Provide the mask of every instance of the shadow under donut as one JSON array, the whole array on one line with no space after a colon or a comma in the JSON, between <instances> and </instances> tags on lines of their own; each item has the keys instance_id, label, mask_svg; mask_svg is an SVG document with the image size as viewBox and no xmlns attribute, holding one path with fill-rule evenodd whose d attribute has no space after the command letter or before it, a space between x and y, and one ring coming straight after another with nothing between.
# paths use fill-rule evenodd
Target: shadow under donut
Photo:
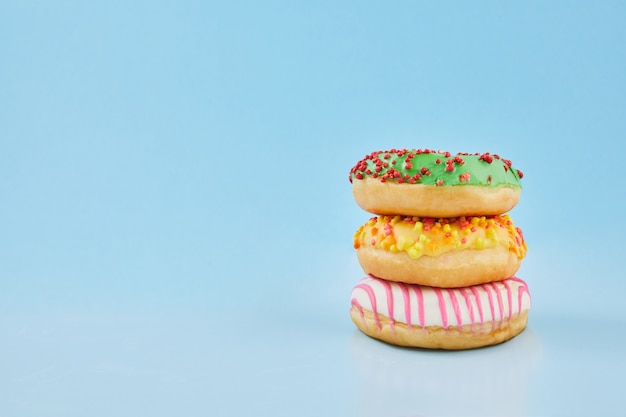
<instances>
[{"instance_id":1,"label":"shadow under donut","mask_svg":"<svg viewBox=\"0 0 626 417\"><path fill-rule=\"evenodd\" d=\"M493 346L463 351L448 351L398 347L375 340L356 330L351 339L351 351L358 377L358 415L364 416L493 415L526 415L529 379L541 359L543 350L541 340L531 328L527 328L508 342Z\"/></svg>"}]
</instances>

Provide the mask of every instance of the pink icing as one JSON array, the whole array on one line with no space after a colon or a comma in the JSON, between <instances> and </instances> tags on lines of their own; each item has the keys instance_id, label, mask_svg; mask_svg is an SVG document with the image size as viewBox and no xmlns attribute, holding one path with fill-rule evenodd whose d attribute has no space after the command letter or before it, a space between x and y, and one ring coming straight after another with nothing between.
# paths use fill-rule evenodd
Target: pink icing
<instances>
[{"instance_id":1,"label":"pink icing","mask_svg":"<svg viewBox=\"0 0 626 417\"><path fill-rule=\"evenodd\" d=\"M490 309L491 317L495 319L495 317L494 304L491 290L489 285L483 284L481 287L486 291L488 295L489 305Z\"/></svg>"},{"instance_id":2,"label":"pink icing","mask_svg":"<svg viewBox=\"0 0 626 417\"><path fill-rule=\"evenodd\" d=\"M425 315L423 298L423 294L421 288L418 286L412 286L415 292L417 301L418 311L418 316L420 324L420 325L424 330L425 328Z\"/></svg>"},{"instance_id":3,"label":"pink icing","mask_svg":"<svg viewBox=\"0 0 626 417\"><path fill-rule=\"evenodd\" d=\"M433 288L434 291L438 299L438 303L442 320L444 329L448 330L448 321L447 310L445 306L445 302L443 298L443 294L439 288Z\"/></svg>"},{"instance_id":4,"label":"pink icing","mask_svg":"<svg viewBox=\"0 0 626 417\"><path fill-rule=\"evenodd\" d=\"M501 293L498 289L496 283L490 283L493 288L497 298L498 302L498 307L500 315L500 320L504 320L504 310L502 297Z\"/></svg>"},{"instance_id":5,"label":"pink icing","mask_svg":"<svg viewBox=\"0 0 626 417\"><path fill-rule=\"evenodd\" d=\"M522 280L516 277L512 277L511 280L519 283L522 284L519 288L518 291L518 310L520 310L522 305L522 299L525 292L530 298L530 295L527 284Z\"/></svg>"},{"instance_id":6,"label":"pink icing","mask_svg":"<svg viewBox=\"0 0 626 417\"><path fill-rule=\"evenodd\" d=\"M530 295L527 284L518 278L513 277L503 281L462 288L450 289L435 288L387 281L370 276L363 279L354 289L363 291L366 297L353 292L352 304L359 312L364 321L363 308L369 308L373 312L378 329L381 330L381 323L378 308L381 302L385 304L392 331L395 331L395 323L399 321L407 324L410 329L417 320L422 329L426 329L428 314L431 318L428 322L432 323L436 313L437 320L444 329L448 330L450 325L450 315L454 315L459 331L465 323L471 325L471 329L475 332L475 326L480 323L481 329L485 322L485 305L487 301L492 320L497 328L505 321L522 312L522 308L528 308L529 304L524 304L524 295L528 295L528 302L530 302ZM436 311L426 311L425 300L427 294L435 299ZM398 301L403 307L398 308L397 318L395 310ZM513 301L517 290L517 304ZM416 313L416 317L412 322L411 315ZM506 299L503 295L506 290ZM505 299L507 304L505 312Z\"/></svg>"},{"instance_id":7,"label":"pink icing","mask_svg":"<svg viewBox=\"0 0 626 417\"><path fill-rule=\"evenodd\" d=\"M376 298L373 290L369 285L362 283L358 285L354 288L359 288L365 291L369 297L370 303L372 307L372 311L375 317L376 324L379 331L381 330L381 324L378 315L378 313L376 305Z\"/></svg>"},{"instance_id":8,"label":"pink icing","mask_svg":"<svg viewBox=\"0 0 626 417\"><path fill-rule=\"evenodd\" d=\"M475 298L478 311L478 312L479 313L481 328L484 323L484 319L482 306L482 302L478 291L476 287L472 286L473 287L469 287L474 295Z\"/></svg>"},{"instance_id":9,"label":"pink icing","mask_svg":"<svg viewBox=\"0 0 626 417\"><path fill-rule=\"evenodd\" d=\"M505 287L507 291L508 311L508 318L511 318L513 313L512 312L512 295L511 288L508 282L504 281L502 281L502 283Z\"/></svg>"},{"instance_id":10,"label":"pink icing","mask_svg":"<svg viewBox=\"0 0 626 417\"><path fill-rule=\"evenodd\" d=\"M470 316L470 320L472 324L472 329L475 322L474 311L471 304L471 296L469 292L468 292L466 288L461 288L460 291L463 296L465 300L466 306L469 312ZM482 320L481 323L482 325Z\"/></svg>"},{"instance_id":11,"label":"pink icing","mask_svg":"<svg viewBox=\"0 0 626 417\"><path fill-rule=\"evenodd\" d=\"M457 322L457 326L460 331L462 327L462 316L460 311L460 307L456 295L455 291L451 289L448 289L448 293L450 297Z\"/></svg>"},{"instance_id":12,"label":"pink icing","mask_svg":"<svg viewBox=\"0 0 626 417\"><path fill-rule=\"evenodd\" d=\"M353 306L354 306L357 308L362 319L364 319L364 314L362 306L360 304L356 298L352 298L351 302Z\"/></svg>"},{"instance_id":13,"label":"pink icing","mask_svg":"<svg viewBox=\"0 0 626 417\"><path fill-rule=\"evenodd\" d=\"M407 319L407 324L410 329L412 327L411 316L410 294L407 285L403 283L398 283L399 286L402 292L402 294L404 302L405 312L405 316Z\"/></svg>"},{"instance_id":14,"label":"pink icing","mask_svg":"<svg viewBox=\"0 0 626 417\"><path fill-rule=\"evenodd\" d=\"M390 319L390 326L393 333L395 333L395 329L394 324L395 326L394 315L394 301L391 287L390 283L384 280L380 280L380 282L383 286L385 290L386 294L387 303L388 311L388 316Z\"/></svg>"}]
</instances>

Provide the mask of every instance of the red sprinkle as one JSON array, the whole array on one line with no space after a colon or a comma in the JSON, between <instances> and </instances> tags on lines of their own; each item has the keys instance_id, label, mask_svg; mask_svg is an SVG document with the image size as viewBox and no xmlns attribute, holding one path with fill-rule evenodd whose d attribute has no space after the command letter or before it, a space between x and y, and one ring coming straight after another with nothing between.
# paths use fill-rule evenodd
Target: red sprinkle
<instances>
[{"instance_id":1,"label":"red sprinkle","mask_svg":"<svg viewBox=\"0 0 626 417\"><path fill-rule=\"evenodd\" d=\"M479 158L479 159L484 161L490 164L493 162L493 157L488 153L483 153Z\"/></svg>"},{"instance_id":2,"label":"red sprinkle","mask_svg":"<svg viewBox=\"0 0 626 417\"><path fill-rule=\"evenodd\" d=\"M433 175L427 167L444 163L446 166L432 168L439 174L442 168L449 173L454 172L457 165L464 165L466 157L473 157L487 164L492 164L494 160L501 160L503 168L507 174L510 169L514 169L510 160L501 157L497 154L492 154L488 152L465 153L459 152L452 156L449 152L425 148L421 149L411 149L407 148L399 149L394 148L386 151L376 151L366 155L350 169L349 180L352 184L354 179L362 180L366 177L377 178L382 182L393 180L401 182L419 183L424 175ZM415 166L413 158L421 154L433 154L433 159L428 158L433 165L428 165L420 167ZM456 177L462 182L469 182L471 177L470 172L465 172ZM444 185L444 180L436 177L431 184L438 186ZM524 177L522 171L515 169L514 174L520 179ZM486 184L492 184L493 178L489 174L486 179ZM412 175L408 173L418 171ZM398 169L393 168L398 165Z\"/></svg>"}]
</instances>

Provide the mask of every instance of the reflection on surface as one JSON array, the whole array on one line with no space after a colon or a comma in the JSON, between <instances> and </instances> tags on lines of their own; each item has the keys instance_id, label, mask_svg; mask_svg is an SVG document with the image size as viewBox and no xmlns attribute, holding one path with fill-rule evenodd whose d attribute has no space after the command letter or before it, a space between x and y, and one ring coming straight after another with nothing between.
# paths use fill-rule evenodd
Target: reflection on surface
<instances>
[{"instance_id":1,"label":"reflection on surface","mask_svg":"<svg viewBox=\"0 0 626 417\"><path fill-rule=\"evenodd\" d=\"M355 330L351 342L351 351L359 377L358 400L359 416L413 416L452 415L456 416L479 415L524 415L526 411L529 378L542 357L542 343L530 327L515 338L501 345L466 351L437 351L396 347L372 339Z\"/></svg>"}]
</instances>

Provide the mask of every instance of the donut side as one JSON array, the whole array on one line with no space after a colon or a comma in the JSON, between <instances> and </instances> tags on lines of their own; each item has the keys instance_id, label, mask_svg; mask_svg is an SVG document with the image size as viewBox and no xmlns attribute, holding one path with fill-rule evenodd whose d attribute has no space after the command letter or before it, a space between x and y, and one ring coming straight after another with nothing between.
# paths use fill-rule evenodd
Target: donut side
<instances>
[{"instance_id":1,"label":"donut side","mask_svg":"<svg viewBox=\"0 0 626 417\"><path fill-rule=\"evenodd\" d=\"M484 331L478 332L472 331L471 326L466 325L461 328L446 329L436 326L429 326L423 329L409 328L405 323L396 323L392 325L388 317L381 315L376 319L370 310L360 310L353 306L350 311L351 319L362 332L371 337L394 345L432 349L457 350L470 349L499 344L507 341L518 335L525 329L528 319L528 311L510 319L505 323L486 323Z\"/></svg>"},{"instance_id":2,"label":"donut side","mask_svg":"<svg viewBox=\"0 0 626 417\"><path fill-rule=\"evenodd\" d=\"M500 343L510 339L521 332L526 327L531 300L527 284L515 276L502 281L454 289L445 289L391 282L370 276L362 279L352 292L350 315L356 326L367 335L396 345L448 349L464 349Z\"/></svg>"},{"instance_id":3,"label":"donut side","mask_svg":"<svg viewBox=\"0 0 626 417\"><path fill-rule=\"evenodd\" d=\"M370 178L366 178L360 181L353 182L352 190L355 201L365 211L380 215L393 215L398 214L429 217L449 217L483 215L494 215L506 213L516 206L520 198L521 188L503 185L495 187L491 187L479 185L462 185L442 187L428 185L390 182L383 182Z\"/></svg>"},{"instance_id":4,"label":"donut side","mask_svg":"<svg viewBox=\"0 0 626 417\"><path fill-rule=\"evenodd\" d=\"M526 245L521 230L515 226L508 215L502 216L489 216L433 219L407 216L379 216L371 219L354 233L354 245L360 265L366 273L388 280L413 284L451 288L468 286L488 282L502 280L516 274L526 253Z\"/></svg>"},{"instance_id":5,"label":"donut side","mask_svg":"<svg viewBox=\"0 0 626 417\"><path fill-rule=\"evenodd\" d=\"M503 246L491 248L479 250L468 249L461 251L449 252L436 256L424 256L414 259L404 252L394 253L387 251L365 247L357 249L357 258L362 268L365 273L391 281L445 288L451 288L464 287L494 281L500 281L513 275L518 271L522 260Z\"/></svg>"}]
</instances>

